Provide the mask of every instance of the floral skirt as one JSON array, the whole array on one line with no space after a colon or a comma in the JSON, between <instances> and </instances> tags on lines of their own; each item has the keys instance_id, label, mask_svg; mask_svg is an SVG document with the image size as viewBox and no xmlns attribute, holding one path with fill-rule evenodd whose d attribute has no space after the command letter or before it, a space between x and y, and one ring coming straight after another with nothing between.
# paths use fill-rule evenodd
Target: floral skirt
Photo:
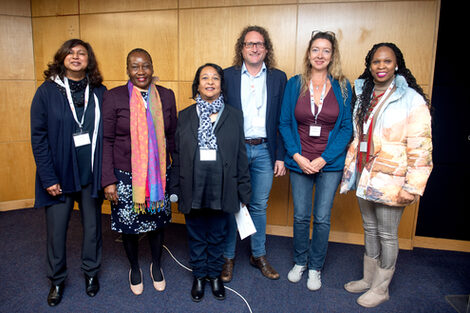
<instances>
[{"instance_id":1,"label":"floral skirt","mask_svg":"<svg viewBox=\"0 0 470 313\"><path fill-rule=\"evenodd\" d=\"M115 169L115 174L118 181L117 187L118 197L118 205L111 204L111 229L120 233L131 234L137 234L152 231L163 227L170 223L171 219L171 207L168 194L165 194L164 205L160 210L153 214L147 213L143 214L139 214L134 211L132 197L132 174L121 170Z\"/></svg>"}]
</instances>

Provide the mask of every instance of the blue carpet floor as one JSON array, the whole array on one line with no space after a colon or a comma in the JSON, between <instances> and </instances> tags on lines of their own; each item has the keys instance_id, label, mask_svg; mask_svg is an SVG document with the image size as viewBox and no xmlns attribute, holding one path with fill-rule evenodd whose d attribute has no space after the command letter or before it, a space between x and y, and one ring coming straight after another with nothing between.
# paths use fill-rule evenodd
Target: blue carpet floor
<instances>
[{"instance_id":1,"label":"blue carpet floor","mask_svg":"<svg viewBox=\"0 0 470 313\"><path fill-rule=\"evenodd\" d=\"M102 268L99 274L101 289L96 297L90 298L85 294L83 275L80 270L81 225L79 212L74 211L69 225L67 259L69 273L62 302L55 308L48 307L46 300L50 285L45 275L45 224L44 211L40 209L26 209L0 213L0 312L205 312L227 312L242 313L250 311L243 299L227 289L227 298L223 301L215 300L207 284L205 298L199 303L194 303L190 296L192 274L175 262L166 250L163 255L163 269L167 283L167 289L161 293L154 290L149 276L150 252L146 238L141 239L140 261L144 277L144 293L134 297L128 286L128 264L121 243L116 242L118 235L110 229L109 215L103 215L103 257ZM245 298L253 313L334 312L457 312L444 298L448 295L468 295L470 291L470 253L451 252L426 249L400 250L396 272L390 287L391 300L374 309L364 309L355 303L357 296L344 291L343 283L361 277L363 246L334 243L330 243L325 266L322 273L322 288L314 293L306 288L306 274L298 284L291 283L285 278L292 265L292 238L268 236L267 243L268 259L281 275L280 280L272 281L262 277L260 272L249 265L249 241L238 241L234 279L226 285L236 291ZM188 265L188 255L185 225L171 224L166 230L165 244L174 256L184 265Z\"/></svg>"}]
</instances>

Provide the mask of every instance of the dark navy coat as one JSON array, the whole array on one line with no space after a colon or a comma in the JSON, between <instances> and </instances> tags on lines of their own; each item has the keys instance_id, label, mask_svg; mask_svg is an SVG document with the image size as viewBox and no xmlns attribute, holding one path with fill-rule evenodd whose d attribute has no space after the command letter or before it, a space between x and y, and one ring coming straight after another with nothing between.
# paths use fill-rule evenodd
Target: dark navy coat
<instances>
[{"instance_id":1,"label":"dark navy coat","mask_svg":"<svg viewBox=\"0 0 470 313\"><path fill-rule=\"evenodd\" d=\"M46 80L37 90L32 102L30 114L31 128L31 145L36 164L35 202L34 207L44 207L64 201L66 194L81 191L81 186L77 158L72 136L76 129L76 125L66 97L52 80ZM92 197L98 198L101 188L102 137L103 133L101 117L99 126L93 165ZM97 96L101 110L103 95L106 88L102 85L94 88L90 86L89 109L95 109L93 93ZM46 188L59 183L63 191L62 195L55 197L50 196L47 192Z\"/></svg>"}]
</instances>

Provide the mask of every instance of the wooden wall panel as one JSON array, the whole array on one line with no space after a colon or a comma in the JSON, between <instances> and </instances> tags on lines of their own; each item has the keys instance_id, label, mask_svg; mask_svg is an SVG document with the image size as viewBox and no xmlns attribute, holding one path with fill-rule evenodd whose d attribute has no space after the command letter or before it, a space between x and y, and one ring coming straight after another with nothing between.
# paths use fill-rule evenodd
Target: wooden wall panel
<instances>
[{"instance_id":1,"label":"wooden wall panel","mask_svg":"<svg viewBox=\"0 0 470 313\"><path fill-rule=\"evenodd\" d=\"M33 80L29 80L27 81L0 81L0 125L2 125L0 129L0 142L30 141L30 112L31 100L34 95L35 89L35 84Z\"/></svg>"},{"instance_id":2,"label":"wooden wall panel","mask_svg":"<svg viewBox=\"0 0 470 313\"><path fill-rule=\"evenodd\" d=\"M277 4L275 5L286 4L294 4L298 1L294 0L221 0L217 1L209 0L179 0L179 8L190 8L213 7L225 7L230 6L265 5L270 5Z\"/></svg>"},{"instance_id":3,"label":"wooden wall panel","mask_svg":"<svg viewBox=\"0 0 470 313\"><path fill-rule=\"evenodd\" d=\"M34 198L35 167L30 142L28 141L21 141L17 142L1 142L0 145L0 168L0 177L3 177L0 181L0 202Z\"/></svg>"},{"instance_id":4,"label":"wooden wall panel","mask_svg":"<svg viewBox=\"0 0 470 313\"><path fill-rule=\"evenodd\" d=\"M32 46L31 21L30 17L23 17L0 15L0 33L2 34L0 37L0 55L2 58L0 64L0 79L30 79L34 77L34 68Z\"/></svg>"},{"instance_id":5,"label":"wooden wall panel","mask_svg":"<svg viewBox=\"0 0 470 313\"><path fill-rule=\"evenodd\" d=\"M30 0L14 0L16 1L1 0L0 3L0 14L5 15L23 16L27 17L31 17L31 13Z\"/></svg>"},{"instance_id":6,"label":"wooden wall panel","mask_svg":"<svg viewBox=\"0 0 470 313\"><path fill-rule=\"evenodd\" d=\"M33 17L32 20L34 47L34 59L36 78L40 80L44 79L43 74L44 70L47 69L47 64L53 60L54 55L61 45L67 40L74 38L80 38L79 25L79 21L78 16L60 16L58 17Z\"/></svg>"},{"instance_id":7,"label":"wooden wall panel","mask_svg":"<svg viewBox=\"0 0 470 313\"><path fill-rule=\"evenodd\" d=\"M296 22L296 6L261 6L259 7L239 7L181 10L179 19L180 23L179 38L180 57L179 55L180 80L192 81L197 67L207 62L215 63L223 67L231 66L234 54L234 46L237 38L244 27L248 25L261 25L268 30L274 45L275 56L279 67L291 74L294 68L295 56L295 42Z\"/></svg>"},{"instance_id":8,"label":"wooden wall panel","mask_svg":"<svg viewBox=\"0 0 470 313\"><path fill-rule=\"evenodd\" d=\"M305 52L312 30L328 30L336 32L341 52L343 69L347 77L353 82L364 69L364 59L373 44L381 42L393 42L403 51L407 65L412 71L419 83L426 85L430 84L432 80L433 61L436 30L436 16L438 5L436 1L393 1L389 2L341 3L330 3L299 5L297 41L297 60L301 60ZM302 63L297 61L296 68L297 73L301 71Z\"/></svg>"},{"instance_id":9,"label":"wooden wall panel","mask_svg":"<svg viewBox=\"0 0 470 313\"><path fill-rule=\"evenodd\" d=\"M174 0L161 0L157 1L153 0L135 0L131 1L127 0L109 0L105 1L87 0L80 0L80 14L92 13L115 12L121 12L142 11L164 9L176 9L178 6L178 2Z\"/></svg>"},{"instance_id":10,"label":"wooden wall panel","mask_svg":"<svg viewBox=\"0 0 470 313\"><path fill-rule=\"evenodd\" d=\"M162 81L169 80L177 80L178 54L178 22L176 10L162 11L84 15L80 16L80 27L82 39L90 43L95 52L105 80L127 80L126 67L125 68L127 54L134 48L144 48L151 54L156 73Z\"/></svg>"},{"instance_id":11,"label":"wooden wall panel","mask_svg":"<svg viewBox=\"0 0 470 313\"><path fill-rule=\"evenodd\" d=\"M66 15L79 14L79 0L31 0L31 8L33 17L42 16L51 16Z\"/></svg>"},{"instance_id":12,"label":"wooden wall panel","mask_svg":"<svg viewBox=\"0 0 470 313\"><path fill-rule=\"evenodd\" d=\"M31 204L30 200L33 196L35 171L29 139L29 109L32 97L35 91L33 47L30 0L17 0L15 1L0 1L0 57L2 61L0 67L0 175L0 210L6 208L1 203L8 203L15 206L23 207Z\"/></svg>"}]
</instances>

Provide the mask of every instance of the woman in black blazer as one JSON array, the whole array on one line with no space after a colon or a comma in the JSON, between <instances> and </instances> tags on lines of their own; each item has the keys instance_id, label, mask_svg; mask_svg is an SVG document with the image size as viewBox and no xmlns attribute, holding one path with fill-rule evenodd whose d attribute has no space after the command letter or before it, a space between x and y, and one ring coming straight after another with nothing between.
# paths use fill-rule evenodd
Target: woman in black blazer
<instances>
[{"instance_id":1,"label":"woman in black blazer","mask_svg":"<svg viewBox=\"0 0 470 313\"><path fill-rule=\"evenodd\" d=\"M192 95L196 103L179 112L176 134L176 148L170 178L170 193L173 200L177 195L179 211L185 214L185 219L188 232L190 253L190 264L193 270L194 279L191 294L193 300L197 302L203 298L205 281L209 279L214 296L222 301L225 297L225 291L220 275L224 262L223 255L223 241L225 237L226 214L238 212L241 203L249 203L251 192L250 178L244 141L243 120L242 112L224 103L223 92L224 81L222 69L217 65L208 63L198 68L192 86Z\"/></svg>"}]
</instances>

